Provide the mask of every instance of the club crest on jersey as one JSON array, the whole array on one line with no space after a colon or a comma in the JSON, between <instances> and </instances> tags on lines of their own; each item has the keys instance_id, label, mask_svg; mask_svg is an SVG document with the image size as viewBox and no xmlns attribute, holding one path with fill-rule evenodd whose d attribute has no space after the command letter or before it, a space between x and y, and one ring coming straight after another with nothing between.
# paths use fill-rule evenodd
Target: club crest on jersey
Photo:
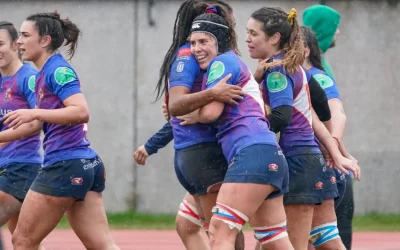
<instances>
[{"instance_id":1,"label":"club crest on jersey","mask_svg":"<svg viewBox=\"0 0 400 250\"><path fill-rule=\"evenodd\" d=\"M213 82L219 78L223 75L225 71L225 67L223 63L219 61L215 61L211 66L208 75L208 79L206 85L208 85Z\"/></svg>"},{"instance_id":2,"label":"club crest on jersey","mask_svg":"<svg viewBox=\"0 0 400 250\"><path fill-rule=\"evenodd\" d=\"M177 66L176 71L177 72L179 73L183 71L184 67L184 63L183 62L179 62Z\"/></svg>"},{"instance_id":3,"label":"club crest on jersey","mask_svg":"<svg viewBox=\"0 0 400 250\"><path fill-rule=\"evenodd\" d=\"M65 67L59 67L55 70L54 75L55 81L60 85L64 85L71 82L75 81L77 78L76 74L74 72L71 68Z\"/></svg>"},{"instance_id":4,"label":"club crest on jersey","mask_svg":"<svg viewBox=\"0 0 400 250\"><path fill-rule=\"evenodd\" d=\"M5 93L4 100L9 102L10 101L12 100L13 96L12 90L9 88L8 88Z\"/></svg>"},{"instance_id":5,"label":"club crest on jersey","mask_svg":"<svg viewBox=\"0 0 400 250\"><path fill-rule=\"evenodd\" d=\"M267 78L267 86L270 92L278 92L283 90L286 89L288 83L287 82L286 76L279 72L273 72L269 74Z\"/></svg>"},{"instance_id":6,"label":"club crest on jersey","mask_svg":"<svg viewBox=\"0 0 400 250\"><path fill-rule=\"evenodd\" d=\"M43 101L44 99L44 92L42 88L40 88L39 91L39 100Z\"/></svg>"},{"instance_id":7,"label":"club crest on jersey","mask_svg":"<svg viewBox=\"0 0 400 250\"><path fill-rule=\"evenodd\" d=\"M316 74L313 76L315 80L319 83L322 88L325 89L333 86L334 84L333 80L329 77L323 74Z\"/></svg>"},{"instance_id":8,"label":"club crest on jersey","mask_svg":"<svg viewBox=\"0 0 400 250\"><path fill-rule=\"evenodd\" d=\"M33 92L35 92L36 78L35 74L34 76L33 74L29 79L28 81L28 85L29 89Z\"/></svg>"}]
</instances>

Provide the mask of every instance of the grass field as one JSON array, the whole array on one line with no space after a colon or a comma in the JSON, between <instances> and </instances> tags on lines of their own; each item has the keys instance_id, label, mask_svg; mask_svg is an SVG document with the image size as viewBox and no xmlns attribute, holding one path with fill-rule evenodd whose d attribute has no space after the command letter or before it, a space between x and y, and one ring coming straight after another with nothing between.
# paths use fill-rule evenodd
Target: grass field
<instances>
[{"instance_id":1,"label":"grass field","mask_svg":"<svg viewBox=\"0 0 400 250\"><path fill-rule=\"evenodd\" d=\"M127 212L115 214L108 214L109 223L111 228L116 229L132 229L155 230L153 229L162 230L175 229L175 215L157 215L138 213L132 212ZM362 216L355 216L353 223L354 231L371 231L394 232L400 232L400 215L387 215L369 214ZM64 217L58 226L58 228L70 228L66 219ZM246 229L250 229L249 227L245 227Z\"/></svg>"}]
</instances>

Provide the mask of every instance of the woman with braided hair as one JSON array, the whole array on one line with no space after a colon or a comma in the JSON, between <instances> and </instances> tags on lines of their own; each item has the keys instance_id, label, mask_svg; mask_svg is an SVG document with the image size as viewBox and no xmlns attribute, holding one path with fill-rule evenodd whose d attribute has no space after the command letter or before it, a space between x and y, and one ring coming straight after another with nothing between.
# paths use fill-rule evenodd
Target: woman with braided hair
<instances>
[{"instance_id":1,"label":"woman with braided hair","mask_svg":"<svg viewBox=\"0 0 400 250\"><path fill-rule=\"evenodd\" d=\"M301 39L300 31L296 16L296 10L292 9L288 14L278 8L261 8L253 13L247 23L247 30L248 34L246 40L251 58L263 60L265 71L264 80L261 84L264 99L267 105L271 106L272 111L267 117L270 124L270 129L275 132L280 132L279 144L285 154L289 168L289 192L283 197L287 219L287 225L290 239L295 249L306 250L308 246L308 241L313 219L314 206L322 204L324 200L333 200L337 195L337 187L333 178L334 174L333 170L327 166L318 144L314 139L316 135L320 142L331 152L336 166L347 173L347 169L354 170L356 166L349 160L342 156L334 140L324 126L318 119L311 105L309 89L306 75L301 66L304 61L304 45ZM333 209L326 207L318 220L324 220L327 224L321 224L313 240L319 244L322 244L338 237L337 229L332 221L335 221L335 214ZM343 245L337 245L338 249L342 249Z\"/></svg>"},{"instance_id":2,"label":"woman with braided hair","mask_svg":"<svg viewBox=\"0 0 400 250\"><path fill-rule=\"evenodd\" d=\"M230 164L217 198L217 203L213 210L213 215L210 226L211 249L226 250L234 249L235 236L241 231L244 224L249 221L254 230L256 239L260 241L265 249L276 249L289 250L293 249L287 236L286 225L286 217L283 205L283 194L287 192L288 184L288 173L286 160L276 141L274 133L269 130L264 110L264 105L258 85L248 68L236 53L230 49L229 45L236 34L229 29L227 21L222 18L216 8L210 8L208 12L197 17L193 22L190 36L191 50L201 68L206 71L203 83L203 92L215 88L220 80L229 77L227 83L233 85L241 87L245 93L242 100L235 106L216 101L202 107L193 115L184 116L185 124L210 123L218 128L217 138L225 157Z\"/></svg>"},{"instance_id":3,"label":"woman with braided hair","mask_svg":"<svg viewBox=\"0 0 400 250\"><path fill-rule=\"evenodd\" d=\"M72 228L87 249L112 250L119 249L112 240L108 227L108 223L103 205L102 192L105 187L105 171L103 163L96 152L90 148L90 142L86 137L89 118L88 106L80 87L80 81L75 71L62 55L56 52L63 44L65 40L69 48L67 52L71 57L74 55L80 32L79 28L68 19L60 19L58 12L52 13L42 13L31 15L22 23L18 40L23 60L32 61L39 71L36 77L35 93L36 97L36 109L20 109L6 114L3 118L4 124L8 126L15 137L22 138L38 133L43 127L44 137L44 160L43 165L26 196L20 212L18 223L12 238L14 250L33 250L38 249L39 243L54 229L65 213ZM28 131L32 126L38 129Z\"/></svg>"},{"instance_id":4,"label":"woman with braided hair","mask_svg":"<svg viewBox=\"0 0 400 250\"><path fill-rule=\"evenodd\" d=\"M191 53L188 38L190 34L191 24L195 17L205 12L210 4L214 5L226 19L231 20L229 29L234 30L234 22L231 7L223 1L217 0L188 0L181 5L176 16L173 35L173 41L164 59L160 72L160 76L157 86L158 99L166 92L165 101L171 118L158 134L163 136L156 139L163 147L173 138L170 134L172 125L175 154L174 168L178 179L187 192L178 212L176 224L178 233L188 250L197 249L201 250L210 248L208 243L206 247L199 234L199 226L200 222L204 229L208 232L208 225L212 215L211 209L215 204L217 195L227 169L227 163L217 142L215 128L208 124L197 124L183 127L182 120L179 119L179 115L190 113L199 107L215 100L228 103L236 103L233 99L240 99L242 92L240 87L226 84L226 80L222 80L216 88L210 91L201 91L203 73L194 57ZM236 250L244 249L244 238L242 233L237 236ZM229 45L232 50L238 51L235 37ZM139 156L143 154L137 151L135 159L140 160ZM144 155L148 154L146 147L141 148Z\"/></svg>"}]
</instances>

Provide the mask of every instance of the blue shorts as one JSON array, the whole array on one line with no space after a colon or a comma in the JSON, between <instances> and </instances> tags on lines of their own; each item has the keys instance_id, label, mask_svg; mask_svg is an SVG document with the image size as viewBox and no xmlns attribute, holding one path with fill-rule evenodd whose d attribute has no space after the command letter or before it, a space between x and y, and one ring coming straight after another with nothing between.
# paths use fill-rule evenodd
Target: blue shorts
<instances>
[{"instance_id":1,"label":"blue shorts","mask_svg":"<svg viewBox=\"0 0 400 250\"><path fill-rule=\"evenodd\" d=\"M289 192L284 196L284 205L308 204L321 205L324 199L335 198L337 194L336 182L332 182L333 171L326 166L325 160L322 154L304 154L287 157L287 160L289 168Z\"/></svg>"},{"instance_id":2,"label":"blue shorts","mask_svg":"<svg viewBox=\"0 0 400 250\"><path fill-rule=\"evenodd\" d=\"M331 199L337 199L339 196L338 183L341 183L340 179L338 182L338 178L336 173L334 169L327 167L325 173L325 177L323 193L323 198L324 200Z\"/></svg>"},{"instance_id":3,"label":"blue shorts","mask_svg":"<svg viewBox=\"0 0 400 250\"><path fill-rule=\"evenodd\" d=\"M182 149L175 150L175 171L178 179L182 186L192 195L203 195L208 193L217 192L222 184L227 170L227 162L223 154L221 147L216 143L202 143Z\"/></svg>"},{"instance_id":4,"label":"blue shorts","mask_svg":"<svg viewBox=\"0 0 400 250\"><path fill-rule=\"evenodd\" d=\"M288 192L288 184L289 180L288 171L288 166L284 155L280 148L275 146L264 144L256 144L246 147L237 153L232 160L225 177L224 183L242 183L265 184L269 184L275 186L276 190L267 197L266 199L274 198L282 195Z\"/></svg>"},{"instance_id":5,"label":"blue shorts","mask_svg":"<svg viewBox=\"0 0 400 250\"><path fill-rule=\"evenodd\" d=\"M339 206L344 195L347 187L347 181L351 180L351 178L346 178L346 174L341 171L338 169L334 169L335 174L336 178L338 193L338 197L335 198L335 207Z\"/></svg>"},{"instance_id":6,"label":"blue shorts","mask_svg":"<svg viewBox=\"0 0 400 250\"><path fill-rule=\"evenodd\" d=\"M14 197L22 203L32 183L35 179L38 174L40 167L41 169L41 164L33 163L11 163L1 168L0 173L0 190Z\"/></svg>"},{"instance_id":7,"label":"blue shorts","mask_svg":"<svg viewBox=\"0 0 400 250\"><path fill-rule=\"evenodd\" d=\"M89 159L75 159L56 162L48 166L41 168L38 175L34 181L31 187L32 190L46 195L58 197L73 197L79 200L84 200L85 196L88 191L102 192L105 188L105 181L106 175L104 165L101 159L97 155L95 158Z\"/></svg>"}]
</instances>

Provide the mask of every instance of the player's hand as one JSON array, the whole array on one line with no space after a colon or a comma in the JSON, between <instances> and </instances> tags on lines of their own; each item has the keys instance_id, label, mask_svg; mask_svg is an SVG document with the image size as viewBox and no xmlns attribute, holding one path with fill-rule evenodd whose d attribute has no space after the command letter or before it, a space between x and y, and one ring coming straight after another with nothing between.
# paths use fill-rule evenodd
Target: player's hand
<instances>
[{"instance_id":1,"label":"player's hand","mask_svg":"<svg viewBox=\"0 0 400 250\"><path fill-rule=\"evenodd\" d=\"M254 79L259 83L261 83L263 81L266 69L265 65L268 59L264 60L262 60L260 59L256 70L253 76L254 76Z\"/></svg>"},{"instance_id":2,"label":"player's hand","mask_svg":"<svg viewBox=\"0 0 400 250\"><path fill-rule=\"evenodd\" d=\"M232 77L231 73L223 78L214 86L210 89L213 91L213 95L215 99L215 101L231 104L238 105L238 102L235 100L242 100L245 94L242 90L242 88L236 85L227 84L227 81Z\"/></svg>"},{"instance_id":3,"label":"player's hand","mask_svg":"<svg viewBox=\"0 0 400 250\"><path fill-rule=\"evenodd\" d=\"M334 162L331 155L327 149L321 145L320 144L320 149L325 159L326 163L327 166L331 168L335 167L334 166Z\"/></svg>"},{"instance_id":4,"label":"player's hand","mask_svg":"<svg viewBox=\"0 0 400 250\"><path fill-rule=\"evenodd\" d=\"M351 160L356 164L358 164L358 160L351 155L349 154L347 158Z\"/></svg>"},{"instance_id":5,"label":"player's hand","mask_svg":"<svg viewBox=\"0 0 400 250\"><path fill-rule=\"evenodd\" d=\"M11 112L3 116L3 123L9 127L10 128L16 129L20 126L25 123L28 123L36 119L35 114L36 109L20 109Z\"/></svg>"},{"instance_id":6,"label":"player's hand","mask_svg":"<svg viewBox=\"0 0 400 250\"><path fill-rule=\"evenodd\" d=\"M175 118L182 120L180 124L180 125L184 126L185 125L195 124L199 122L198 115L199 117L199 109L187 114L182 116L178 116Z\"/></svg>"},{"instance_id":7,"label":"player's hand","mask_svg":"<svg viewBox=\"0 0 400 250\"><path fill-rule=\"evenodd\" d=\"M350 174L349 171L351 171L354 175L354 179L356 180L360 180L360 167L351 160L342 156L341 156L336 159L334 159L334 165L340 170L348 175Z\"/></svg>"},{"instance_id":8,"label":"player's hand","mask_svg":"<svg viewBox=\"0 0 400 250\"><path fill-rule=\"evenodd\" d=\"M167 121L169 120L169 117L167 107L165 103L163 103L162 107L162 111L164 116Z\"/></svg>"},{"instance_id":9,"label":"player's hand","mask_svg":"<svg viewBox=\"0 0 400 250\"><path fill-rule=\"evenodd\" d=\"M145 165L145 162L149 155L148 154L144 146L145 145L141 145L141 146L137 148L133 155L135 160L137 164L141 165Z\"/></svg>"}]
</instances>

